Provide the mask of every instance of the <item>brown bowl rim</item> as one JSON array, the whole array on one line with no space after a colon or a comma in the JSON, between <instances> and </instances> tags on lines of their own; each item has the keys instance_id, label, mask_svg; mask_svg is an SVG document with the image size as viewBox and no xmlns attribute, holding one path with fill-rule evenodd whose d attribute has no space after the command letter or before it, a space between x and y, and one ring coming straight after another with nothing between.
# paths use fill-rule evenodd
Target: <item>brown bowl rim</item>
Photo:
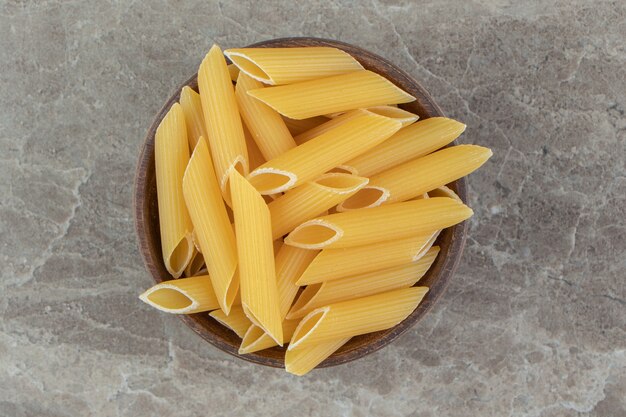
<instances>
[{"instance_id":1,"label":"brown bowl rim","mask_svg":"<svg viewBox=\"0 0 626 417\"><path fill-rule=\"evenodd\" d=\"M340 350L321 363L318 368L338 365L352 361L377 351L392 342L423 318L430 310L445 291L459 263L465 244L468 222L464 222L444 231L437 241L449 241L445 257L441 252L427 276L436 269L437 273L430 285L430 290L418 308L402 322L390 329L367 335L374 340L360 346ZM160 232L149 230L147 218L149 210L146 199L148 183L146 173L151 161L154 161L154 134L158 125L173 103L178 101L182 87L189 86L197 90L197 73L176 89L158 113L151 124L140 151L135 176L133 198L133 206L136 234L144 265L156 283L163 282L155 264L161 263L160 250L152 251L148 234ZM393 82L413 95L418 100L408 105L418 105L421 109L420 119L445 115L427 91L410 75L387 60L362 48L340 41L310 37L292 37L268 40L249 45L249 47L331 46L344 50L359 60L366 68L382 74ZM284 351L279 347L244 355L239 354L236 347L203 326L202 321L211 319L206 312L192 315L179 315L180 319L202 338L221 350L231 355L250 362L273 367L284 368L284 359L279 356L267 356L267 351ZM466 177L449 184L464 202L468 202ZM420 282L426 281L426 275Z\"/></svg>"}]
</instances>

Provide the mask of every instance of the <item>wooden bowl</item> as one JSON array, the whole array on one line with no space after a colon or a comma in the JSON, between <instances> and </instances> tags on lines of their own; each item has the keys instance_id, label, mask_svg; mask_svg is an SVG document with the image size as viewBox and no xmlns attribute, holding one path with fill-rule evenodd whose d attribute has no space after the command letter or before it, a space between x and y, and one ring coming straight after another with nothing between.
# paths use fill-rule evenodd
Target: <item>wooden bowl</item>
<instances>
[{"instance_id":1,"label":"wooden bowl","mask_svg":"<svg viewBox=\"0 0 626 417\"><path fill-rule=\"evenodd\" d=\"M439 236L437 243L441 248L440 253L430 270L420 281L418 285L430 287L430 291L416 310L406 319L395 327L388 330L355 337L322 363L320 367L334 366L354 360L374 352L390 343L421 319L428 312L443 293L459 262L465 242L467 221L446 230ZM141 253L146 267L157 284L171 278L166 270L161 256L154 155L154 140L156 129L170 107L178 101L182 86L189 86L197 91L197 73L177 88L157 115L149 129L140 154L136 171L134 198L135 226ZM399 106L424 118L443 116L443 112L421 85L404 71L379 56L358 47L337 41L314 38L284 38L260 42L250 46L257 47L281 47L330 46L344 50L357 59L365 68L382 75L415 97L417 101ZM245 355L238 354L240 339L232 332L219 324L206 313L180 315L181 320L209 343L232 355L251 362L274 367L284 367L284 348L277 347ZM462 179L449 185L463 200L467 201L466 180Z\"/></svg>"}]
</instances>

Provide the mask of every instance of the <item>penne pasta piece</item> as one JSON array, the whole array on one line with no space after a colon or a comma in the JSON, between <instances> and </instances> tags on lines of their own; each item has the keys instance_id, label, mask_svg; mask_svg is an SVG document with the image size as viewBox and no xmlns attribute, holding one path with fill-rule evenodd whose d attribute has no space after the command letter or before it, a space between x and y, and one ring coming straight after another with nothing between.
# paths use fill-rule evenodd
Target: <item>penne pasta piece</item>
<instances>
[{"instance_id":1,"label":"penne pasta piece","mask_svg":"<svg viewBox=\"0 0 626 417\"><path fill-rule=\"evenodd\" d=\"M212 286L210 277L206 275L174 280L165 281L155 285L143 293L138 297L145 303L162 311L175 314L190 314L213 310L219 308L218 300Z\"/></svg>"},{"instance_id":2,"label":"penne pasta piece","mask_svg":"<svg viewBox=\"0 0 626 417\"><path fill-rule=\"evenodd\" d=\"M247 330L242 340L238 353L241 354L247 354L277 346L276 341L272 338L259 327L253 324ZM282 323L283 329L283 335L284 343L288 343L290 340L300 320L286 320Z\"/></svg>"},{"instance_id":3,"label":"penne pasta piece","mask_svg":"<svg viewBox=\"0 0 626 417\"><path fill-rule=\"evenodd\" d=\"M237 248L239 260L239 271L241 286L241 295L242 305L246 314L253 323L264 330L282 347L283 339L280 311L271 230L270 213L262 197L237 171L233 170L230 175L230 184L237 241Z\"/></svg>"},{"instance_id":4,"label":"penne pasta piece","mask_svg":"<svg viewBox=\"0 0 626 417\"><path fill-rule=\"evenodd\" d=\"M241 116L265 160L269 160L279 156L290 149L294 148L296 144L294 140L280 115L270 107L248 95L248 90L263 88L263 84L241 72L239 76L235 90L235 93Z\"/></svg>"},{"instance_id":5,"label":"penne pasta piece","mask_svg":"<svg viewBox=\"0 0 626 417\"><path fill-rule=\"evenodd\" d=\"M180 102L185 118L190 151L192 153L200 137L209 138L208 134L206 130L200 95L190 87L186 86L182 88L180 96Z\"/></svg>"},{"instance_id":6,"label":"penne pasta piece","mask_svg":"<svg viewBox=\"0 0 626 417\"><path fill-rule=\"evenodd\" d=\"M155 136L155 164L159 218L162 254L166 269L175 278L180 277L193 254L193 243L191 238L193 227L183 197L182 180L189 158L189 148L184 115L180 104L175 103L165 116L158 127Z\"/></svg>"},{"instance_id":7,"label":"penne pasta piece","mask_svg":"<svg viewBox=\"0 0 626 417\"><path fill-rule=\"evenodd\" d=\"M462 203L462 199L450 188L444 185L441 186L430 191L426 194L429 197L447 197L452 198Z\"/></svg>"},{"instance_id":8,"label":"penne pasta piece","mask_svg":"<svg viewBox=\"0 0 626 417\"><path fill-rule=\"evenodd\" d=\"M233 306L228 315L219 309L211 312L210 315L212 317L221 324L233 331L235 333L241 338L243 338L247 330L253 325L245 314L241 306Z\"/></svg>"},{"instance_id":9,"label":"penne pasta piece","mask_svg":"<svg viewBox=\"0 0 626 417\"><path fill-rule=\"evenodd\" d=\"M330 47L296 47L294 48L249 48L229 49L225 51L226 56L243 72L257 81L273 85L288 84L362 70L363 68L360 63L347 53L339 49Z\"/></svg>"},{"instance_id":10,"label":"penne pasta piece","mask_svg":"<svg viewBox=\"0 0 626 417\"><path fill-rule=\"evenodd\" d=\"M435 233L424 233L412 237L368 245L343 249L326 249L320 252L298 279L296 284L300 286L338 279L388 268L412 262L424 255L423 250L434 242L433 237Z\"/></svg>"},{"instance_id":11,"label":"penne pasta piece","mask_svg":"<svg viewBox=\"0 0 626 417\"><path fill-rule=\"evenodd\" d=\"M204 259L201 253L197 251L194 246L193 254L189 262L184 271L186 277L191 277L197 275L200 270L205 267Z\"/></svg>"},{"instance_id":12,"label":"penne pasta piece","mask_svg":"<svg viewBox=\"0 0 626 417\"><path fill-rule=\"evenodd\" d=\"M337 173L329 173L323 175L315 180L306 183L289 191L268 204L272 221L272 235L275 240L288 233L301 223L317 216L320 212L330 209L355 193L368 183L367 178Z\"/></svg>"},{"instance_id":13,"label":"penne pasta piece","mask_svg":"<svg viewBox=\"0 0 626 417\"><path fill-rule=\"evenodd\" d=\"M378 107L373 107L365 109L358 109L343 113L333 118L322 124L316 126L294 137L295 142L299 145L308 141L319 135L328 131L360 115L370 113L379 115L399 121L403 127L409 125L418 119L418 116L406 111L390 106L382 106ZM391 138L386 141L383 144L392 139ZM402 128L396 135L403 130ZM382 144L376 147L382 146Z\"/></svg>"},{"instance_id":14,"label":"penne pasta piece","mask_svg":"<svg viewBox=\"0 0 626 417\"><path fill-rule=\"evenodd\" d=\"M192 241L197 252L201 254L201 250L197 235L194 229L191 236L192 240Z\"/></svg>"},{"instance_id":15,"label":"penne pasta piece","mask_svg":"<svg viewBox=\"0 0 626 417\"><path fill-rule=\"evenodd\" d=\"M367 152L344 164L352 168L356 174L369 177L403 163L428 154L450 143L463 133L466 127L463 123L443 117L433 117L418 122L402 129L381 144Z\"/></svg>"},{"instance_id":16,"label":"penne pasta piece","mask_svg":"<svg viewBox=\"0 0 626 417\"><path fill-rule=\"evenodd\" d=\"M421 194L407 201L419 200L422 199L426 199L430 198L428 193L423 193L425 194ZM463 202L459 199L455 199L458 201L462 203Z\"/></svg>"},{"instance_id":17,"label":"penne pasta piece","mask_svg":"<svg viewBox=\"0 0 626 417\"><path fill-rule=\"evenodd\" d=\"M300 134L311 129L328 121L329 120L327 117L321 116L299 120L291 119L281 115L282 118L295 140L295 136Z\"/></svg>"},{"instance_id":18,"label":"penne pasta piece","mask_svg":"<svg viewBox=\"0 0 626 417\"><path fill-rule=\"evenodd\" d=\"M316 178L320 175L380 143L397 131L401 126L400 122L382 116L367 114L355 118L323 134L308 142L290 150L280 156L269 161L254 170L248 177L253 186L263 194L271 194L282 192Z\"/></svg>"},{"instance_id":19,"label":"penne pasta piece","mask_svg":"<svg viewBox=\"0 0 626 417\"><path fill-rule=\"evenodd\" d=\"M412 313L417 307L428 291L428 287L412 287L400 289L356 299L340 302L313 310L301 320L292 337L288 350L292 350L298 347L311 346L320 343L388 329L398 324Z\"/></svg>"},{"instance_id":20,"label":"penne pasta piece","mask_svg":"<svg viewBox=\"0 0 626 417\"><path fill-rule=\"evenodd\" d=\"M279 307L281 319L285 318L297 294L299 287L296 283L297 280L317 255L320 252L310 250L302 249L286 245L284 245L276 252L275 265L276 269L277 285L279 297Z\"/></svg>"},{"instance_id":21,"label":"penne pasta piece","mask_svg":"<svg viewBox=\"0 0 626 417\"><path fill-rule=\"evenodd\" d=\"M346 110L384 105L392 103L407 103L415 100L415 98L402 90L385 78L371 71L363 70L354 72L287 85L272 87L249 91L248 94L265 103L283 115L293 119L302 119Z\"/></svg>"},{"instance_id":22,"label":"penne pasta piece","mask_svg":"<svg viewBox=\"0 0 626 417\"><path fill-rule=\"evenodd\" d=\"M474 145L459 145L446 148L395 167L370 177L370 183L354 195L340 204L338 210L344 211L362 208L376 207L378 205L404 201L456 180L472 172L482 165L491 157L492 153L490 149Z\"/></svg>"},{"instance_id":23,"label":"penne pasta piece","mask_svg":"<svg viewBox=\"0 0 626 417\"><path fill-rule=\"evenodd\" d=\"M386 205L365 210L357 210L346 213L333 214L307 221L294 229L285 239L285 244L307 249L340 248L365 245L388 240L401 238L421 233L430 232L452 226L471 217L473 211L462 203L448 197L437 197Z\"/></svg>"},{"instance_id":24,"label":"penne pasta piece","mask_svg":"<svg viewBox=\"0 0 626 417\"><path fill-rule=\"evenodd\" d=\"M202 137L199 141L188 164L182 182L183 194L204 259L222 310L228 313L236 295L239 285L238 278L235 273L237 262L237 251L234 233L224 204L211 159L206 140Z\"/></svg>"},{"instance_id":25,"label":"penne pasta piece","mask_svg":"<svg viewBox=\"0 0 626 417\"><path fill-rule=\"evenodd\" d=\"M439 252L439 247L434 246L424 256L417 261L383 270L370 272L338 280L328 281L307 286L297 299L287 316L290 319L297 319L303 317L314 309L339 302L362 297L401 288L411 287L423 277L432 265Z\"/></svg>"},{"instance_id":26,"label":"penne pasta piece","mask_svg":"<svg viewBox=\"0 0 626 417\"><path fill-rule=\"evenodd\" d=\"M236 65L232 64L228 64L227 66L231 81L236 83L240 72L239 68Z\"/></svg>"},{"instance_id":27,"label":"penne pasta piece","mask_svg":"<svg viewBox=\"0 0 626 417\"><path fill-rule=\"evenodd\" d=\"M285 355L285 367L286 371L295 375L300 376L304 375L309 372L322 362L329 357L351 339L348 337L320 343L310 346L288 350Z\"/></svg>"},{"instance_id":28,"label":"penne pasta piece","mask_svg":"<svg viewBox=\"0 0 626 417\"><path fill-rule=\"evenodd\" d=\"M249 169L252 170L256 169L259 166L266 162L266 161L248 129L244 123L243 127L249 161Z\"/></svg>"},{"instance_id":29,"label":"penne pasta piece","mask_svg":"<svg viewBox=\"0 0 626 417\"><path fill-rule=\"evenodd\" d=\"M223 55L218 45L213 45L201 64L198 71L198 83L204 117L212 156L219 184L222 192L227 193L228 188L226 184L231 170L237 170L245 176L248 172L248 158L242 125L229 72Z\"/></svg>"}]
</instances>

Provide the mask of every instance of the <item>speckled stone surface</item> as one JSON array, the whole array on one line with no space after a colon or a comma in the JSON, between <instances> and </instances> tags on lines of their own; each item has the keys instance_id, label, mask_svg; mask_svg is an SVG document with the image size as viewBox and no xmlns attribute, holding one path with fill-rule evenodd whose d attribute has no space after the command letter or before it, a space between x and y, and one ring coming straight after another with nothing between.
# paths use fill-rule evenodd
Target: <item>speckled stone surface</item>
<instances>
[{"instance_id":1,"label":"speckled stone surface","mask_svg":"<svg viewBox=\"0 0 626 417\"><path fill-rule=\"evenodd\" d=\"M622 1L371 1L178 1L5 1L0 2L0 307L0 415L5 416L403 416L626 416L626 117L626 4ZM131 214L133 171L140 144L153 116L176 86L192 74L213 41L230 48L270 38L298 35L318 36L351 42L386 57L416 77L450 115L468 124L461 141L493 147L494 157L469 180L475 214L462 264L443 299L421 323L389 347L349 365L317 371L302 379L235 359L206 344L176 318L153 311L137 299L137 294L152 284L137 251Z\"/></svg>"}]
</instances>

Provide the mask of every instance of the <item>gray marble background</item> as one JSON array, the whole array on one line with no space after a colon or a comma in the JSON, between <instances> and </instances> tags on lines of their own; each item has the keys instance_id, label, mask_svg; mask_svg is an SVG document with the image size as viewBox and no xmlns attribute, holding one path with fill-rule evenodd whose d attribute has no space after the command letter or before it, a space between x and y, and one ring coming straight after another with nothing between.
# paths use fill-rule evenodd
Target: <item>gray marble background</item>
<instances>
[{"instance_id":1,"label":"gray marble background","mask_svg":"<svg viewBox=\"0 0 626 417\"><path fill-rule=\"evenodd\" d=\"M626 122L626 4L622 1L363 1L195 1L0 1L0 306L0 416L369 416L626 416L626 292L625 288ZM178 84L192 74L213 41L226 48L293 34L326 37L354 43L392 60L417 78L450 115L469 125L461 141L493 147L494 156L471 180L471 204L476 213L462 264L446 295L427 318L392 345L360 361L299 378L234 359L203 342L176 318L159 313L140 303L136 295L152 284L137 251L131 212L133 174L140 144L155 113Z\"/></svg>"}]
</instances>

